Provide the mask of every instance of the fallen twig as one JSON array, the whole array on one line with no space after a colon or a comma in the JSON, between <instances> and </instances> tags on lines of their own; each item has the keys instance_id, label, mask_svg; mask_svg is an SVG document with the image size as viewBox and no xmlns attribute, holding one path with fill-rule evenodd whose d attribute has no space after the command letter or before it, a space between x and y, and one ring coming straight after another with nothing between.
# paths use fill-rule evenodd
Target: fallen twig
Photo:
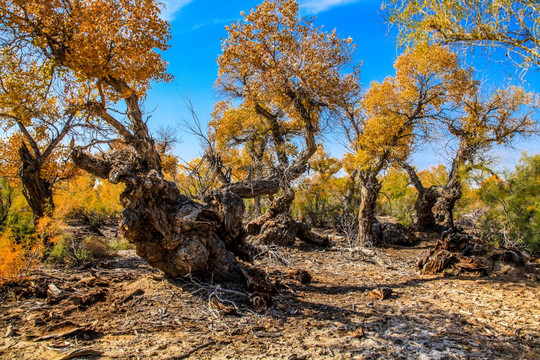
<instances>
[{"instance_id":1,"label":"fallen twig","mask_svg":"<svg viewBox=\"0 0 540 360\"><path fill-rule=\"evenodd\" d=\"M35 339L36 343L38 341L43 341L47 340L56 339L77 335L87 330L86 327L78 327L62 333L61 333L42 336Z\"/></svg>"},{"instance_id":2,"label":"fallen twig","mask_svg":"<svg viewBox=\"0 0 540 360\"><path fill-rule=\"evenodd\" d=\"M215 344L216 343L212 340L209 341L198 346L180 355L169 358L168 360L178 360L187 358L193 354L194 353L202 349Z\"/></svg>"}]
</instances>

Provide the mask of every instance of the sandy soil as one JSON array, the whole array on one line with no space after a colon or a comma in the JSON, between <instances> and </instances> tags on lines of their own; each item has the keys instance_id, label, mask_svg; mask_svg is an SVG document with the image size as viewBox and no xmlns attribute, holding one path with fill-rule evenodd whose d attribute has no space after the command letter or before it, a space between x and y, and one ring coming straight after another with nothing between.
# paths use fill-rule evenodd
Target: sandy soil
<instances>
[{"instance_id":1,"label":"sandy soil","mask_svg":"<svg viewBox=\"0 0 540 360\"><path fill-rule=\"evenodd\" d=\"M280 294L273 297L273 306L255 312L248 304L247 296L232 287L199 283L196 279L172 280L152 269L131 250L122 251L114 258L90 263L78 268L48 268L36 273L24 284L6 289L0 296L0 357L4 359L185 359L415 359L540 359L540 283L538 275L522 273L480 278L464 277L421 276L416 271L416 264L429 250L430 244L424 243L415 247L352 251L338 244L327 250L306 247L270 248L255 264L264 269L280 284ZM312 282L298 275L297 270L305 270L312 276Z\"/></svg>"}]
</instances>

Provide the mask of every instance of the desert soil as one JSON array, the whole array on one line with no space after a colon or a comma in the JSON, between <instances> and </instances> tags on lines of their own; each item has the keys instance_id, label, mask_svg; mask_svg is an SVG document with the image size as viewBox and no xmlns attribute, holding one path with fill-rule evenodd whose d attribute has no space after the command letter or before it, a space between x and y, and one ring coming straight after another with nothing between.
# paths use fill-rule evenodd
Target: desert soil
<instances>
[{"instance_id":1,"label":"desert soil","mask_svg":"<svg viewBox=\"0 0 540 360\"><path fill-rule=\"evenodd\" d=\"M231 286L202 283L194 279L170 279L150 267L131 250L121 251L113 258L91 262L79 267L39 269L24 283L7 287L0 296L0 358L8 359L274 359L540 359L540 282L537 274L511 271L503 275L487 277L464 277L424 276L417 273L416 264L429 250L433 243L423 243L413 248L360 249L352 250L338 242L328 249L306 247L270 248L256 261L256 265L266 270L279 285L280 293L273 297L273 306L254 311L244 294ZM299 276L298 270L305 270L312 276L311 282L304 276Z\"/></svg>"}]
</instances>

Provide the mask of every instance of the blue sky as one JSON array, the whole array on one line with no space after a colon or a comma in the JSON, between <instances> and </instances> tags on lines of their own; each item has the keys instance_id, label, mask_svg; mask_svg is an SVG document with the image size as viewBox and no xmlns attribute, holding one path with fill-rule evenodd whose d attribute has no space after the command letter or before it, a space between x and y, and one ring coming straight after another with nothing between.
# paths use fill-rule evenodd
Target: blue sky
<instances>
[{"instance_id":1,"label":"blue sky","mask_svg":"<svg viewBox=\"0 0 540 360\"><path fill-rule=\"evenodd\" d=\"M174 77L174 81L167 84L155 84L148 94L145 104L145 109L152 117L148 124L155 130L161 126L178 127L182 120L190 120L191 116L185 105L186 100L190 99L203 125L207 124L214 104L220 98L213 86L218 70L216 60L221 52L221 39L226 38L225 26L241 18L240 11L247 12L261 2L250 0L164 0L165 7L162 16L171 23L172 38L169 43L171 47L164 55L169 64L169 71ZM362 62L361 77L362 83L366 89L372 81L380 81L394 73L393 64L398 54L392 34L379 16L381 0L300 0L302 15L316 16L315 23L323 26L329 31L335 28L342 37L351 37L357 46L356 61ZM179 137L181 141L176 147L175 153L185 160L189 160L199 155L201 151L197 139L178 128ZM432 149L425 149L414 156L414 163L421 169L434 165L444 160L444 154ZM504 155L502 161L509 164L515 163L521 152L527 150L531 153L540 152L540 147L537 140L517 145L517 150L500 152L497 155ZM493 86L500 86L506 81L505 71L512 70L489 65L480 77ZM327 135L324 140L325 145L333 156L340 157L345 150L331 137ZM529 86L535 84L540 91L540 72L529 71L526 76Z\"/></svg>"}]
</instances>

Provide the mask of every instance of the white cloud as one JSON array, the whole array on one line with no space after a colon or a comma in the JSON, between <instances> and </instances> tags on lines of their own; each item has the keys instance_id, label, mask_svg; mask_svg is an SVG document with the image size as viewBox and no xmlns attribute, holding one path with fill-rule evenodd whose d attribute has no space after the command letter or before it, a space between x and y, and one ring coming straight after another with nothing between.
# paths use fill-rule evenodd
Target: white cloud
<instances>
[{"instance_id":1,"label":"white cloud","mask_svg":"<svg viewBox=\"0 0 540 360\"><path fill-rule=\"evenodd\" d=\"M161 18L169 22L175 19L175 14L177 14L184 7L189 4L193 0L160 0L163 4L163 6L161 14Z\"/></svg>"},{"instance_id":2,"label":"white cloud","mask_svg":"<svg viewBox=\"0 0 540 360\"><path fill-rule=\"evenodd\" d=\"M338 6L350 4L358 2L360 0L303 0L299 2L301 6L308 14L317 14Z\"/></svg>"}]
</instances>

